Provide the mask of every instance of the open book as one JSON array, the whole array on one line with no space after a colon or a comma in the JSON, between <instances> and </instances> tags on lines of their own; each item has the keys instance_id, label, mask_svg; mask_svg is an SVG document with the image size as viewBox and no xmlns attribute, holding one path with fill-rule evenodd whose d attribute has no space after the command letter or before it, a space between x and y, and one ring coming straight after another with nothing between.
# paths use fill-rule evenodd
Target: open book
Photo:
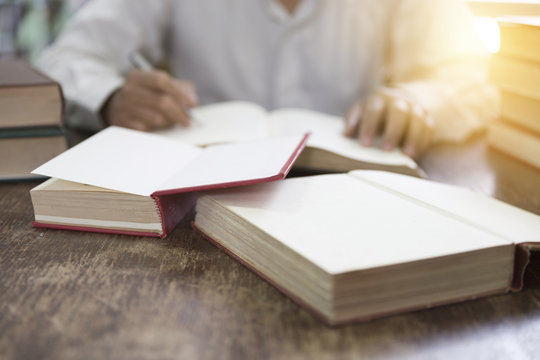
<instances>
[{"instance_id":1,"label":"open book","mask_svg":"<svg viewBox=\"0 0 540 360\"><path fill-rule=\"evenodd\" d=\"M465 189L401 175L375 171L356 171L348 174L335 174L289 179L280 182L207 192L197 200L194 228L221 248L327 322L334 324L366 319L520 289L529 249L540 249L540 217Z\"/></svg>"},{"instance_id":2,"label":"open book","mask_svg":"<svg viewBox=\"0 0 540 360\"><path fill-rule=\"evenodd\" d=\"M39 167L33 173L54 178L34 188L31 192L37 226L69 228L93 231L120 232L143 235L164 236L178 223L194 202L194 197L188 193L201 190L259 183L283 179L304 147L307 140L307 135L278 137L255 141L216 145L203 148L182 143L151 134L117 127L109 127Z\"/></svg>"},{"instance_id":3,"label":"open book","mask_svg":"<svg viewBox=\"0 0 540 360\"><path fill-rule=\"evenodd\" d=\"M157 131L158 134L192 144L202 146L219 143L225 143L264 138L272 136L294 135L311 132L306 148L295 163L295 167L325 171L343 172L358 169L384 170L411 175L418 176L422 173L414 161L399 150L385 151L375 147L364 147L355 139L348 138L342 135L345 122L342 118L304 109L284 109L268 112L260 106L250 102L224 102L191 109L194 122L188 129L180 126L170 129Z\"/></svg>"}]
</instances>

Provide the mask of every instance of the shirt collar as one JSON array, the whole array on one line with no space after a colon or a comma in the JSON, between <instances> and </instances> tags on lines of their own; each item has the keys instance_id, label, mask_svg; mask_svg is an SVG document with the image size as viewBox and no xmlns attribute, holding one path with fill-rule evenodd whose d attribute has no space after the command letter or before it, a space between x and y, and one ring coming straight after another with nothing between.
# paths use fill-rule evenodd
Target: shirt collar
<instances>
[{"instance_id":1,"label":"shirt collar","mask_svg":"<svg viewBox=\"0 0 540 360\"><path fill-rule=\"evenodd\" d=\"M293 14L289 14L289 13L281 4L278 0L265 0L268 13L270 15L271 19L280 24L288 24L293 22L297 22L307 18L315 11L318 0L300 0L298 5Z\"/></svg>"}]
</instances>

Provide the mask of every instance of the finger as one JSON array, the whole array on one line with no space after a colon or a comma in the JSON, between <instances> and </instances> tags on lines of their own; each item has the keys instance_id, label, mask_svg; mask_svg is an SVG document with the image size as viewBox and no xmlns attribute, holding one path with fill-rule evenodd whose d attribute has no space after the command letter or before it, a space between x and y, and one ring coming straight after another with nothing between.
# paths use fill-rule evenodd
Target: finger
<instances>
[{"instance_id":1,"label":"finger","mask_svg":"<svg viewBox=\"0 0 540 360\"><path fill-rule=\"evenodd\" d=\"M190 119L189 115L186 111L182 106L176 99L172 97L168 94L161 94L158 98L154 105L154 110L158 111L166 119L169 124L179 124L185 126L190 126Z\"/></svg>"},{"instance_id":2,"label":"finger","mask_svg":"<svg viewBox=\"0 0 540 360\"><path fill-rule=\"evenodd\" d=\"M172 123L167 120L162 114L149 108L138 108L133 110L132 118L139 122L141 122L150 130L164 128L170 126Z\"/></svg>"},{"instance_id":3,"label":"finger","mask_svg":"<svg viewBox=\"0 0 540 360\"><path fill-rule=\"evenodd\" d=\"M380 126L386 105L385 102L384 97L377 94L374 94L368 98L364 106L361 120L359 137L361 142L364 146L371 146L373 143L378 130Z\"/></svg>"},{"instance_id":4,"label":"finger","mask_svg":"<svg viewBox=\"0 0 540 360\"><path fill-rule=\"evenodd\" d=\"M173 81L170 75L165 72L161 71L150 71L134 70L128 74L127 79L127 83L131 83L136 84L139 86L161 92L166 91L172 87Z\"/></svg>"},{"instance_id":5,"label":"finger","mask_svg":"<svg viewBox=\"0 0 540 360\"><path fill-rule=\"evenodd\" d=\"M185 106L192 107L197 106L198 102L198 97L196 91L195 85L192 83L188 81L180 80L175 80L174 82L176 86L179 90L184 96L186 101Z\"/></svg>"},{"instance_id":6,"label":"finger","mask_svg":"<svg viewBox=\"0 0 540 360\"><path fill-rule=\"evenodd\" d=\"M192 104L196 104L196 98L194 86L188 82L183 82L182 87L192 93L186 96L177 85L175 81L166 73L162 71L149 72L141 71L133 71L129 76L129 82L135 85L133 87L145 88L161 94L159 99L153 101L155 104L155 109L163 113L170 123L177 123L186 126L190 126L190 117L186 110ZM189 90L190 86L193 89Z\"/></svg>"},{"instance_id":7,"label":"finger","mask_svg":"<svg viewBox=\"0 0 540 360\"><path fill-rule=\"evenodd\" d=\"M160 98L156 101L157 110L163 114L170 124L179 124L185 126L189 126L191 121L187 109L193 105L190 104L195 104L194 99L189 97L194 97L194 88L192 90L188 90L189 87L188 82L183 82L182 85L186 91L191 91L193 94L189 95L185 95L177 85L177 83L167 74L163 72L155 72L155 81L151 86L161 93Z\"/></svg>"},{"instance_id":8,"label":"finger","mask_svg":"<svg viewBox=\"0 0 540 360\"><path fill-rule=\"evenodd\" d=\"M345 126L344 135L348 137L355 137L358 132L359 121L361 116L362 106L362 102L356 102L349 110L345 118Z\"/></svg>"},{"instance_id":9,"label":"finger","mask_svg":"<svg viewBox=\"0 0 540 360\"><path fill-rule=\"evenodd\" d=\"M182 87L178 87L178 82L174 80L171 80L170 85L163 93L165 95L173 101L177 105L175 110L177 111L176 117L172 118L174 123L177 123L185 126L189 126L191 122L190 116L188 109L196 105L195 93L194 86L190 83L186 81L181 81L180 84ZM173 104L163 104L170 107ZM191 94L184 93L186 91ZM162 99L162 101L168 101L163 99Z\"/></svg>"},{"instance_id":10,"label":"finger","mask_svg":"<svg viewBox=\"0 0 540 360\"><path fill-rule=\"evenodd\" d=\"M157 124L161 123L161 127L165 127L177 123L188 126L190 122L189 117L182 106L172 97L166 93L155 91L152 89L131 84L126 86L124 90L119 96L123 97L120 105L122 111L137 116L141 116L136 112L150 110L161 115L160 119L151 120L150 126L155 129ZM152 116L156 119L156 114Z\"/></svg>"},{"instance_id":11,"label":"finger","mask_svg":"<svg viewBox=\"0 0 540 360\"><path fill-rule=\"evenodd\" d=\"M129 119L131 120L126 120L124 127L125 127L141 131L150 131L151 129L147 127L147 125L143 122L136 119Z\"/></svg>"},{"instance_id":12,"label":"finger","mask_svg":"<svg viewBox=\"0 0 540 360\"><path fill-rule=\"evenodd\" d=\"M418 154L416 155L420 155L424 153L430 146L432 144L435 125L434 127L434 121L431 115L427 114L426 114L424 119L425 123L425 132L421 142L418 148Z\"/></svg>"},{"instance_id":13,"label":"finger","mask_svg":"<svg viewBox=\"0 0 540 360\"><path fill-rule=\"evenodd\" d=\"M146 108L154 108L156 103L159 99L161 93L155 91L151 89L134 84L126 84L123 89L119 92L118 96L119 98L117 102L119 107L125 112L130 112L131 110L143 107Z\"/></svg>"},{"instance_id":14,"label":"finger","mask_svg":"<svg viewBox=\"0 0 540 360\"><path fill-rule=\"evenodd\" d=\"M389 99L389 104L387 108L387 114L383 137L382 148L386 150L391 150L399 145L405 133L410 114L409 105L405 100L393 98L394 99Z\"/></svg>"},{"instance_id":15,"label":"finger","mask_svg":"<svg viewBox=\"0 0 540 360\"><path fill-rule=\"evenodd\" d=\"M413 106L411 110L411 114L410 121L406 136L404 145L403 150L406 154L414 158L419 155L424 142L426 137L428 136L428 132L426 120L426 114L421 108L417 106Z\"/></svg>"},{"instance_id":16,"label":"finger","mask_svg":"<svg viewBox=\"0 0 540 360\"><path fill-rule=\"evenodd\" d=\"M115 121L110 125L114 125L133 129L143 131L149 131L150 129L144 122L137 119L132 116L123 114L123 115L115 117Z\"/></svg>"}]
</instances>

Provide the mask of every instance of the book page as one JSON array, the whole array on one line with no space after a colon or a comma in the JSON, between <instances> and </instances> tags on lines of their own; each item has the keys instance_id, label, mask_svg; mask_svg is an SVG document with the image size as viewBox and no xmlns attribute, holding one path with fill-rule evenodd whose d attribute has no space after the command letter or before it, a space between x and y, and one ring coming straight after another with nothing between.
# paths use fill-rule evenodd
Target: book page
<instances>
[{"instance_id":1,"label":"book page","mask_svg":"<svg viewBox=\"0 0 540 360\"><path fill-rule=\"evenodd\" d=\"M497 236L454 218L428 208L345 174L334 174L290 179L279 182L218 191L208 192L211 197L283 244L331 274L409 262L498 246L511 246L511 243Z\"/></svg>"},{"instance_id":2,"label":"book page","mask_svg":"<svg viewBox=\"0 0 540 360\"><path fill-rule=\"evenodd\" d=\"M152 194L164 180L170 177L184 167L201 153L202 149L158 136L151 134L118 127L109 127L56 157L33 171L33 173L129 193L146 196Z\"/></svg>"},{"instance_id":3,"label":"book page","mask_svg":"<svg viewBox=\"0 0 540 360\"><path fill-rule=\"evenodd\" d=\"M267 178L278 175L286 165L292 166L291 159L302 143L304 135L264 139L253 141L209 146L203 149L200 155L190 163L168 179L167 181L160 185L159 190L164 190L182 188L188 188L250 181Z\"/></svg>"},{"instance_id":4,"label":"book page","mask_svg":"<svg viewBox=\"0 0 540 360\"><path fill-rule=\"evenodd\" d=\"M405 196L445 213L450 214L487 231L503 237L515 243L534 242L540 242L540 216L523 210L505 203L461 187L408 177L397 174L373 171L354 171L349 174L361 180L367 181L379 187L394 191L401 196Z\"/></svg>"},{"instance_id":5,"label":"book page","mask_svg":"<svg viewBox=\"0 0 540 360\"><path fill-rule=\"evenodd\" d=\"M266 121L267 114L265 109L253 103L236 101L212 104L198 107L191 110L191 115L193 119L191 126L185 127L178 125L170 129L155 131L156 134L195 145L202 146L221 143L225 143L249 140L268 136L267 122Z\"/></svg>"},{"instance_id":6,"label":"book page","mask_svg":"<svg viewBox=\"0 0 540 360\"><path fill-rule=\"evenodd\" d=\"M344 121L341 117L329 115L313 111L301 109L285 109L272 112L270 116L270 133L274 135L287 135L311 131L311 136L308 142L308 146L323 149L352 159L379 164L392 165L403 165L412 168L418 167L413 160L397 149L392 151L385 151L375 147L365 147L360 144L357 139L348 138L342 135L344 130Z\"/></svg>"}]
</instances>

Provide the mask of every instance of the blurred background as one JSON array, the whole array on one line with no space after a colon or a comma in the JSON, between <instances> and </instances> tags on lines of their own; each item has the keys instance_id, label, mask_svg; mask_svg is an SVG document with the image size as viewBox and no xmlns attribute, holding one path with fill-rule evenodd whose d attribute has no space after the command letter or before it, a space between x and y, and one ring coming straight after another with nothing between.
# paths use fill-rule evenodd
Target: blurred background
<instances>
[{"instance_id":1,"label":"blurred background","mask_svg":"<svg viewBox=\"0 0 540 360\"><path fill-rule=\"evenodd\" d=\"M41 50L53 41L71 16L87 2L92 0L0 0L0 59L11 58L24 58L32 62L36 59ZM540 0L458 0L464 1L470 6L476 16L476 27L479 35L488 49L493 53L497 52L499 45L499 34L495 18L509 16L540 16Z\"/></svg>"},{"instance_id":2,"label":"blurred background","mask_svg":"<svg viewBox=\"0 0 540 360\"><path fill-rule=\"evenodd\" d=\"M34 61L42 49L52 42L61 30L69 17L81 7L87 0L0 0L0 59L15 58L25 58L31 61Z\"/></svg>"}]
</instances>

